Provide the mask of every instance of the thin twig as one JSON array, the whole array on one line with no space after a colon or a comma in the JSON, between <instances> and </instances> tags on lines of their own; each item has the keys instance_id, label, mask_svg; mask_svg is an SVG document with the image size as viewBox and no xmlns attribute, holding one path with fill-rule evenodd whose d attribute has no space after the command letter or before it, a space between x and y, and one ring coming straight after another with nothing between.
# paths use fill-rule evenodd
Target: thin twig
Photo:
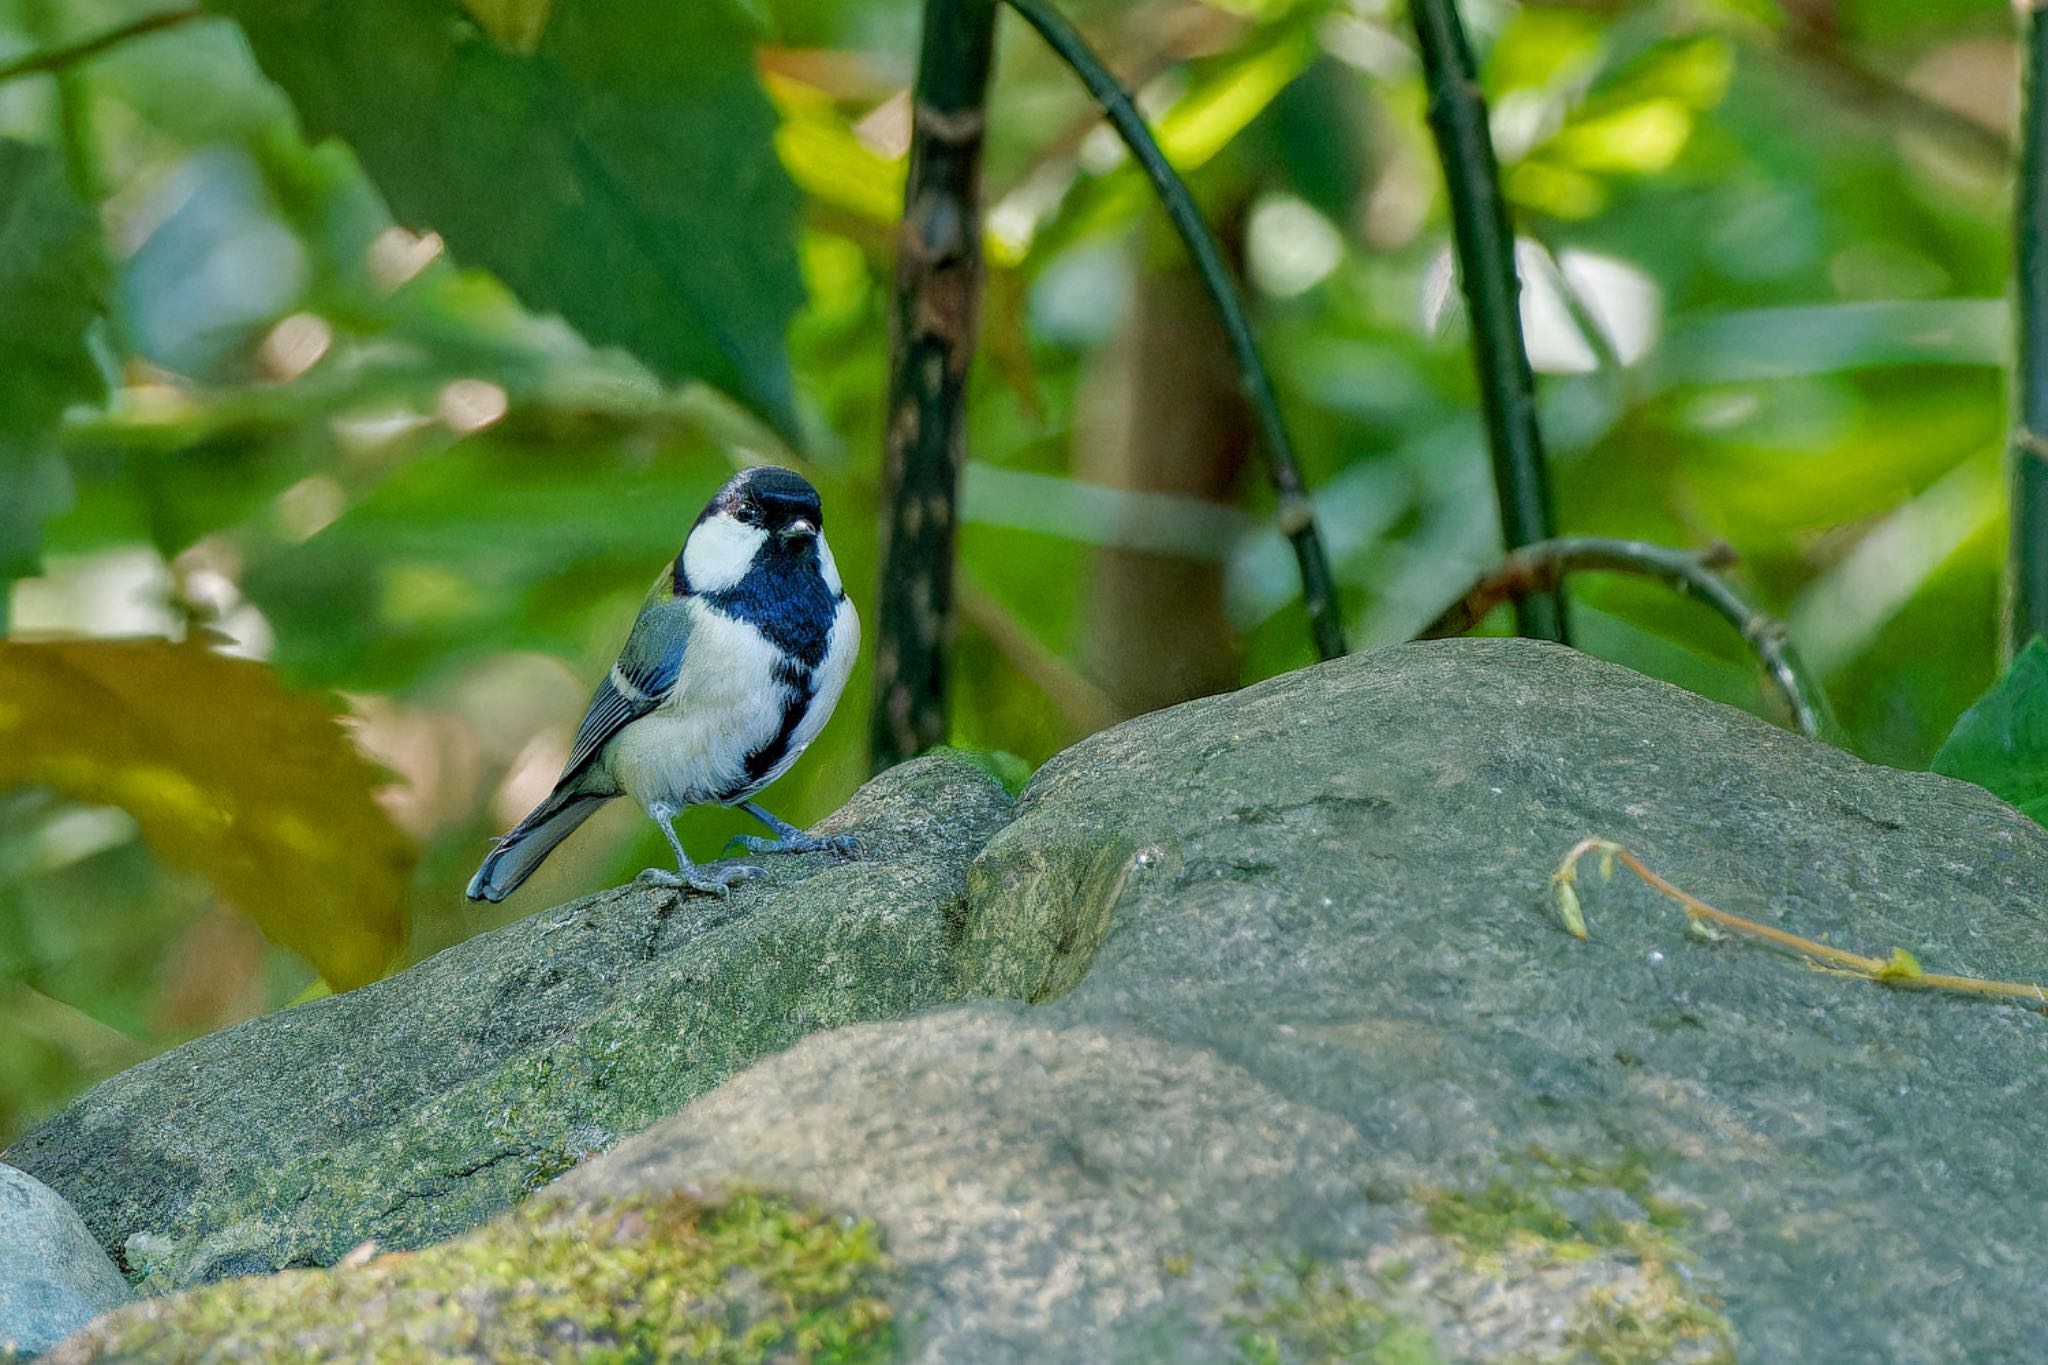
<instances>
[{"instance_id":1,"label":"thin twig","mask_svg":"<svg viewBox=\"0 0 2048 1365\"><path fill-rule=\"evenodd\" d=\"M1111 697L1036 638L994 594L962 569L957 587L961 619L981 631L1017 671L1040 688L1070 732L1082 736L1104 730L1120 717Z\"/></svg>"},{"instance_id":2,"label":"thin twig","mask_svg":"<svg viewBox=\"0 0 2048 1365\"><path fill-rule=\"evenodd\" d=\"M982 286L981 170L986 97L993 56L996 0L927 0L919 71L913 96L913 130L892 317L876 647L876 703L871 720L871 763L879 770L947 740L949 729L945 650L951 627L959 489L965 454L965 405L968 371L977 336Z\"/></svg>"},{"instance_id":3,"label":"thin twig","mask_svg":"<svg viewBox=\"0 0 2048 1365\"><path fill-rule=\"evenodd\" d=\"M2048 634L2048 458L2044 458L2042 434L2048 432L2048 12L2032 5L2022 7L2024 77L2020 126L2020 161L2015 191L2015 291L2017 312L2013 418L2009 444L2011 472L2007 633L2008 656L2015 654L2036 634Z\"/></svg>"},{"instance_id":4,"label":"thin twig","mask_svg":"<svg viewBox=\"0 0 2048 1365\"><path fill-rule=\"evenodd\" d=\"M1474 64L1453 0L1411 0L1410 8L1428 93L1428 118L1437 143L1448 192L1460 277L1470 316L1474 361L1486 417L1503 537L1510 550L1551 537L1554 527L1550 490L1538 424L1532 372L1521 327L1515 243L1509 224L1485 107ZM1560 641L1567 639L1563 596L1555 590L1516 598L1517 630L1523 636Z\"/></svg>"},{"instance_id":5,"label":"thin twig","mask_svg":"<svg viewBox=\"0 0 2048 1365\"><path fill-rule=\"evenodd\" d=\"M1131 97L1080 35L1046 0L1007 0L1013 9L1044 38L1090 90L1158 195L1221 319L1239 369L1243 389L1257 419L1270 480L1278 498L1278 524L1294 548L1316 649L1325 660L1347 652L1332 572L1271 382L1258 353L1245 312L1220 251L1188 189L1162 153Z\"/></svg>"},{"instance_id":6,"label":"thin twig","mask_svg":"<svg viewBox=\"0 0 2048 1365\"><path fill-rule=\"evenodd\" d=\"M1903 948L1894 948L1888 958L1880 959L1857 954L1715 908L1654 873L1622 845L1597 836L1584 839L1572 848L1550 878L1554 897L1564 928L1581 941L1589 937L1576 887L1577 864L1588 853L1599 852L1603 881L1611 876L1613 861L1618 861L1655 890L1680 905L1694 924L1704 922L1778 946L1831 970L1902 988L1936 990L2048 1005L2048 989L2036 984L1925 972L1914 957Z\"/></svg>"},{"instance_id":7,"label":"thin twig","mask_svg":"<svg viewBox=\"0 0 2048 1365\"><path fill-rule=\"evenodd\" d=\"M1587 570L1629 573L1655 579L1704 602L1735 627L1750 646L1783 699L1796 729L1809 737L1818 737L1832 724L1825 697L1800 660L1783 623L1750 605L1715 572L1735 563L1735 550L1721 541L1695 553L1638 541L1592 537L1562 537L1527 545L1509 554L1501 565L1483 576L1421 633L1420 639L1441 638L1465 633L1501 604L1555 590L1568 573Z\"/></svg>"},{"instance_id":8,"label":"thin twig","mask_svg":"<svg viewBox=\"0 0 2048 1365\"><path fill-rule=\"evenodd\" d=\"M1934 137L1983 164L2002 168L2010 162L2015 147L2004 132L1858 61L1842 47L1837 30L1819 21L1796 5L1781 6L1787 21L1781 42L1782 50L1835 85L1842 96L1897 115L1903 126Z\"/></svg>"},{"instance_id":9,"label":"thin twig","mask_svg":"<svg viewBox=\"0 0 2048 1365\"><path fill-rule=\"evenodd\" d=\"M134 39L208 16L208 11L195 7L162 11L147 15L103 33L64 47L29 53L0 65L0 84L31 75L55 73L96 57L113 48Z\"/></svg>"}]
</instances>

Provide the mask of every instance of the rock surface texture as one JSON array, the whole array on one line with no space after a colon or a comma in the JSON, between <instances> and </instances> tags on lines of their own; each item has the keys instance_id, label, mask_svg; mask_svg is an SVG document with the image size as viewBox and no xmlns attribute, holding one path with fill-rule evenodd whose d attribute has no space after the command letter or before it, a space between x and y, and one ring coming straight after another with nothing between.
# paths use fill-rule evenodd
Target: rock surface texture
<instances>
[{"instance_id":1,"label":"rock surface texture","mask_svg":"<svg viewBox=\"0 0 2048 1365\"><path fill-rule=\"evenodd\" d=\"M767 859L772 876L721 901L632 885L549 910L452 948L398 976L205 1037L109 1079L4 1154L67 1195L114 1259L152 1290L289 1267L328 1264L368 1238L394 1249L422 1245L472 1228L620 1136L643 1128L751 1062L821 1028L909 1013L959 995L957 952L968 862L1007 815L1010 799L994 776L957 757L938 756L900 767L869 785L825 827L859 834L866 856L846 864L827 854Z\"/></svg>"},{"instance_id":2,"label":"rock surface texture","mask_svg":"<svg viewBox=\"0 0 2048 1365\"><path fill-rule=\"evenodd\" d=\"M1903 946L1931 970L2048 981L2048 834L1974 787L1881 769L1634 674L1547 645L1472 641L1409 646L1329 664L1127 723L1073 747L1040 770L1009 816L951 760L921 769L973 796L981 815L926 801L979 848L958 895L924 902L948 977L902 1007L969 992L992 998L821 1032L846 1017L807 1016L750 1055L811 1035L717 1085L674 1085L682 1110L571 1173L551 1192L577 1202L660 1198L675 1190L752 1188L874 1220L889 1259L890 1354L915 1360L2029 1360L2048 1336L2048 1020L2029 1009L1898 990L1822 973L1744 941L1697 942L1676 910L1630 880L1581 879L1593 939L1577 943L1556 926L1545 885L1563 852L1589 833L1619 839L1670 879L1727 909L1878 956ZM769 944L816 970L820 925L868 912L818 874L672 951L678 964L750 980ZM27 1143L109 1244L146 1225L88 1177L107 1086ZM747 999L729 990L609 1034L635 1054L688 1055ZM570 1125L583 1094L539 1069L495 1100ZM178 1150L161 1080L117 1112L161 1149ZM380 988L417 1010L445 1008L456 987L434 962ZM500 972L539 969L532 924L518 940L469 950ZM645 1091L601 1122L608 1136L660 1111ZM903 970L900 951L849 961L850 974ZM963 870L942 851L931 885L958 887ZM188 1049L153 1064L188 1085ZM238 1215L290 1227L292 1193L270 1212ZM581 926L591 902L539 918ZM799 940L788 904L817 905ZM861 984L880 1018L888 978Z\"/></svg>"},{"instance_id":3,"label":"rock surface texture","mask_svg":"<svg viewBox=\"0 0 2048 1365\"><path fill-rule=\"evenodd\" d=\"M98 1315L128 1302L131 1294L125 1281L103 1253L75 1211L49 1187L13 1167L0 1165L0 1360L42 1352Z\"/></svg>"}]
</instances>

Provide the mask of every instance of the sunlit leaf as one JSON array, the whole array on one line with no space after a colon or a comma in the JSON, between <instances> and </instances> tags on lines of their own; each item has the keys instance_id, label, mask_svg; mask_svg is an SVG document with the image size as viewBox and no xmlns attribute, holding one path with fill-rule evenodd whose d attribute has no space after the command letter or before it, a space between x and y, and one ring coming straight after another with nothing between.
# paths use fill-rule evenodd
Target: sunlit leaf
<instances>
[{"instance_id":1,"label":"sunlit leaf","mask_svg":"<svg viewBox=\"0 0 2048 1365\"><path fill-rule=\"evenodd\" d=\"M147 843L166 863L211 880L223 899L254 920L273 941L304 954L328 981L343 989L377 978L404 941L404 893L413 853L370 795L379 774L355 751L327 708L281 688L271 668L218 654L200 643L88 640L0 643L0 789L41 785L83 802L122 808L135 818Z\"/></svg>"},{"instance_id":2,"label":"sunlit leaf","mask_svg":"<svg viewBox=\"0 0 2048 1365\"><path fill-rule=\"evenodd\" d=\"M1931 762L1934 771L1980 785L2039 820L2048 813L2048 641L2034 637L1984 696L1964 713Z\"/></svg>"},{"instance_id":3,"label":"sunlit leaf","mask_svg":"<svg viewBox=\"0 0 2048 1365\"><path fill-rule=\"evenodd\" d=\"M1650 173L1665 169L1678 157L1693 129L1692 114L1683 102L1670 98L1655 98L1571 126L1553 142L1552 150L1580 167L1596 171Z\"/></svg>"},{"instance_id":4,"label":"sunlit leaf","mask_svg":"<svg viewBox=\"0 0 2048 1365\"><path fill-rule=\"evenodd\" d=\"M892 223L902 212L907 159L887 159L862 142L839 115L829 94L785 77L769 81L769 93L782 117L775 140L781 159L800 188L811 197L878 223Z\"/></svg>"},{"instance_id":5,"label":"sunlit leaf","mask_svg":"<svg viewBox=\"0 0 2048 1365\"><path fill-rule=\"evenodd\" d=\"M602 0L559 0L529 56L494 38L455 0L214 0L214 8L240 21L264 70L291 95L310 134L348 141L403 223L440 232L457 260L495 270L530 306L558 311L596 343L620 345L672 377L698 377L741 397L787 430L792 427L792 388L783 347L784 328L803 299L796 257L797 196L774 153L775 117L755 77L751 21L727 0L628 5ZM534 5L497 3L492 10L533 20Z\"/></svg>"},{"instance_id":6,"label":"sunlit leaf","mask_svg":"<svg viewBox=\"0 0 2048 1365\"><path fill-rule=\"evenodd\" d=\"M0 138L0 619L4 619L5 581L35 570L44 516L61 504L69 493L66 472L53 447L53 429L66 407L98 397L104 386L86 343L87 329L97 315L104 264L97 219L69 188L60 157L48 148Z\"/></svg>"},{"instance_id":7,"label":"sunlit leaf","mask_svg":"<svg viewBox=\"0 0 2048 1365\"><path fill-rule=\"evenodd\" d=\"M1203 165L1258 116L1305 67L1315 51L1310 30L1291 26L1268 46L1253 51L1200 84L1158 121L1154 134L1162 150L1176 167L1186 172Z\"/></svg>"}]
</instances>

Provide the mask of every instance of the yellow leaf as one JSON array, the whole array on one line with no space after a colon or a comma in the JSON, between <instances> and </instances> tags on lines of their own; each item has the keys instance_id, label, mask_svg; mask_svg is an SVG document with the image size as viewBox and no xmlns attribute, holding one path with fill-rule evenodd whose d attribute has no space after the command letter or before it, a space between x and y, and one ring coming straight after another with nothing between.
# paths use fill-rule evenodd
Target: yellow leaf
<instances>
[{"instance_id":1,"label":"yellow leaf","mask_svg":"<svg viewBox=\"0 0 2048 1365\"><path fill-rule=\"evenodd\" d=\"M164 862L208 879L228 904L252 919L273 941L302 953L339 990L379 977L405 939L404 895L414 852L371 797L379 774L353 747L328 708L284 689L268 666L219 654L201 644L142 639L0 643L0 789L41 785L83 802L121 807L135 818L147 843Z\"/></svg>"}]
</instances>

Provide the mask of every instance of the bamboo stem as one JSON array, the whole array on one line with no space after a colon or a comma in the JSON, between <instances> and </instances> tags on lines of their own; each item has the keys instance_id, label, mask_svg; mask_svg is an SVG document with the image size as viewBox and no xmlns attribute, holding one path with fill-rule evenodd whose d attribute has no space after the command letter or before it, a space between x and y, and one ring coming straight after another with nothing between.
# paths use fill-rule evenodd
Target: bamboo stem
<instances>
[{"instance_id":1,"label":"bamboo stem","mask_svg":"<svg viewBox=\"0 0 2048 1365\"><path fill-rule=\"evenodd\" d=\"M1441 638L1465 633L1501 604L1555 591L1568 573L1590 570L1630 573L1663 582L1685 595L1697 597L1735 627L1749 645L1784 702L1795 727L1808 737L1820 737L1833 723L1823 693L1802 663L1783 623L1749 604L1715 572L1735 563L1735 552L1722 541L1695 553L1639 541L1591 537L1561 537L1521 547L1509 554L1501 565L1483 576L1421 633L1420 638Z\"/></svg>"},{"instance_id":2,"label":"bamboo stem","mask_svg":"<svg viewBox=\"0 0 2048 1365\"><path fill-rule=\"evenodd\" d=\"M0 84L27 76L59 72L98 56L127 41L208 16L206 10L195 7L168 10L146 15L102 33L66 46L30 53L0 64Z\"/></svg>"},{"instance_id":3,"label":"bamboo stem","mask_svg":"<svg viewBox=\"0 0 2048 1365\"><path fill-rule=\"evenodd\" d=\"M926 0L920 65L914 92L914 120L892 321L877 616L877 698L871 721L871 760L877 771L947 740L949 727L945 650L953 619L953 579L959 486L965 458L965 398L968 372L977 334L982 279L980 183L987 89L993 57L996 0Z\"/></svg>"},{"instance_id":4,"label":"bamboo stem","mask_svg":"<svg viewBox=\"0 0 2048 1365\"><path fill-rule=\"evenodd\" d=\"M2015 193L2016 352L2014 381L2015 409L2009 443L2011 492L2006 648L2010 658L2035 635L2048 635L2048 13L2032 4L2022 6L2024 76L2019 140L2020 158Z\"/></svg>"},{"instance_id":5,"label":"bamboo stem","mask_svg":"<svg viewBox=\"0 0 2048 1365\"><path fill-rule=\"evenodd\" d=\"M1257 421L1269 476L1278 500L1277 523L1292 545L1302 579L1304 598L1317 651L1326 660L1347 652L1333 576L1273 387L1257 350L1242 303L1215 240L1187 188L1156 143L1132 99L1078 32L1045 0L1007 0L1013 9L1043 37L1088 88L1148 179L1188 251L1200 279L1219 314L1239 370L1241 384Z\"/></svg>"},{"instance_id":6,"label":"bamboo stem","mask_svg":"<svg viewBox=\"0 0 2048 1365\"><path fill-rule=\"evenodd\" d=\"M1460 277L1470 316L1475 365L1487 423L1503 537L1510 551L1551 537L1553 529L1551 498L1537 418L1533 376L1521 328L1515 251L1474 63L1453 0L1411 0L1410 7L1428 93L1428 118L1437 143L1449 197ZM1560 641L1568 639L1562 593L1551 591L1516 598L1517 631L1524 636Z\"/></svg>"}]
</instances>

